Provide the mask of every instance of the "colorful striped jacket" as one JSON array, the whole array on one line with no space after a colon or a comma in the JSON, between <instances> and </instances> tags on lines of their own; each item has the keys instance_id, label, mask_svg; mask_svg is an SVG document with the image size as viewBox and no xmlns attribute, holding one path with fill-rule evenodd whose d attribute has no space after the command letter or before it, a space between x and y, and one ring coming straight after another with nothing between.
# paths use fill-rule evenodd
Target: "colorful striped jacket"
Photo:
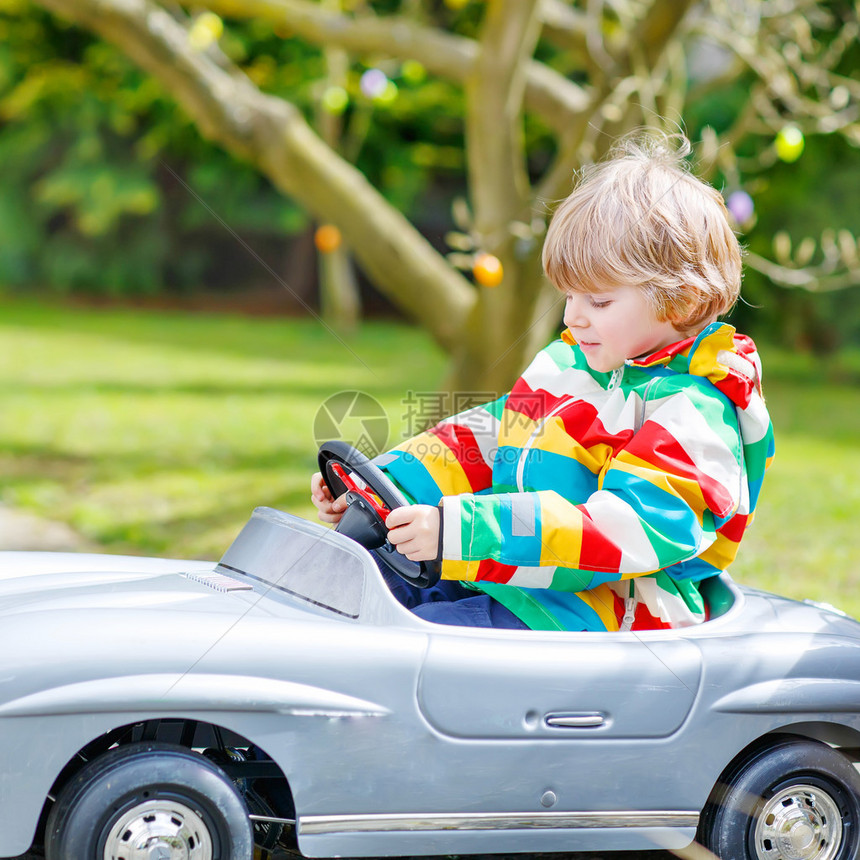
<instances>
[{"instance_id":1,"label":"colorful striped jacket","mask_svg":"<svg viewBox=\"0 0 860 860\"><path fill-rule=\"evenodd\" d=\"M412 501L442 506L442 577L463 581L497 599L533 629L610 630L684 626L705 620L705 609L696 583L727 568L752 517L764 474L773 452L772 426L760 392L760 364L753 342L729 325L715 322L699 334L608 373L593 372L569 332L540 352L506 396L445 420L375 460Z\"/></svg>"}]
</instances>

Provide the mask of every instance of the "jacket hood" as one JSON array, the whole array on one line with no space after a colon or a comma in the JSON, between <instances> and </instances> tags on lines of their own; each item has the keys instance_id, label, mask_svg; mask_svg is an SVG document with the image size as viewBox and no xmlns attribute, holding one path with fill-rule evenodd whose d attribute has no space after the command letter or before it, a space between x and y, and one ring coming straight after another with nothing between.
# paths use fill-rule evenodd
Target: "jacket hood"
<instances>
[{"instance_id":1,"label":"jacket hood","mask_svg":"<svg viewBox=\"0 0 860 860\"><path fill-rule=\"evenodd\" d=\"M748 336L738 334L733 326L725 323L712 323L696 336L677 342L649 356L627 362L633 366L648 367L664 366L669 370L707 379L735 404L747 471L750 513L755 508L765 472L769 466L774 453L773 430L761 390L761 362L754 343Z\"/></svg>"},{"instance_id":2,"label":"jacket hood","mask_svg":"<svg viewBox=\"0 0 860 860\"><path fill-rule=\"evenodd\" d=\"M738 407L746 410L755 396L761 396L761 362L752 338L737 333L734 327L726 323L712 323L697 335L677 342L645 357L631 360L627 364L640 367L666 366L673 370L708 379Z\"/></svg>"}]
</instances>

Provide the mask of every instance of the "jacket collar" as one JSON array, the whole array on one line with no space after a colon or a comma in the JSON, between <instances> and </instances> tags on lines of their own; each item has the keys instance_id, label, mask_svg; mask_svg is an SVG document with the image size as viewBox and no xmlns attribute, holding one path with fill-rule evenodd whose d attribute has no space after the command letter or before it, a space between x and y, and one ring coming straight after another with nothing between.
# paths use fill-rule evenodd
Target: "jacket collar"
<instances>
[{"instance_id":1,"label":"jacket collar","mask_svg":"<svg viewBox=\"0 0 860 860\"><path fill-rule=\"evenodd\" d=\"M701 335L681 340L646 356L633 359L629 359L625 362L627 365L646 368L667 365L678 355L687 355L696 341ZM576 345L577 341L567 327L561 334L561 340L570 345ZM731 326L726 327L735 332ZM705 331L711 328L710 326Z\"/></svg>"},{"instance_id":2,"label":"jacket collar","mask_svg":"<svg viewBox=\"0 0 860 860\"><path fill-rule=\"evenodd\" d=\"M671 370L706 378L738 405L745 408L754 392L760 392L761 365L754 343L749 337L737 334L736 329L727 323L716 322L709 325L696 335L678 341L648 355L628 360L626 364L633 367L648 368L664 367L672 364ZM562 334L562 341L575 346L576 340L567 328Z\"/></svg>"}]
</instances>

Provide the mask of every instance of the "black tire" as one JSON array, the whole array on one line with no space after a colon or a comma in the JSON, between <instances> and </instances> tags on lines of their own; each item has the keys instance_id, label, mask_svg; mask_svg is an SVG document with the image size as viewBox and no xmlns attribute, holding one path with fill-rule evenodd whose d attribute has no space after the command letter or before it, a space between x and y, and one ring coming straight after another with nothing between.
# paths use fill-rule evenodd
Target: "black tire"
<instances>
[{"instance_id":1,"label":"black tire","mask_svg":"<svg viewBox=\"0 0 860 860\"><path fill-rule=\"evenodd\" d=\"M150 841L153 833L163 836L165 849L178 842L191 860L251 860L253 851L252 830L246 807L223 771L210 761L182 747L159 743L139 743L111 750L87 765L62 790L48 817L45 840L46 860L102 860L106 856L122 859L143 856L134 852L135 838L147 827Z\"/></svg>"},{"instance_id":2,"label":"black tire","mask_svg":"<svg viewBox=\"0 0 860 860\"><path fill-rule=\"evenodd\" d=\"M737 769L726 776L724 784L718 787L703 814L698 840L721 860L855 860L860 854L860 776L846 757L823 743L799 738L782 738L774 744L760 749Z\"/></svg>"}]
</instances>

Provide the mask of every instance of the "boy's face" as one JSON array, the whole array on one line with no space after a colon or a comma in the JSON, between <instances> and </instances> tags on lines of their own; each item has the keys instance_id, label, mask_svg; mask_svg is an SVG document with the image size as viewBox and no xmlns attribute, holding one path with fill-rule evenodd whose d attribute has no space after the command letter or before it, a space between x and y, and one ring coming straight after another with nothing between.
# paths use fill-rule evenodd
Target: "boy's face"
<instances>
[{"instance_id":1,"label":"boy's face","mask_svg":"<svg viewBox=\"0 0 860 860\"><path fill-rule=\"evenodd\" d=\"M658 321L642 289L630 285L608 288L600 292L585 293L567 292L563 321L582 349L590 368L599 372L609 372L623 365L626 360L650 354L679 340L681 336L669 321Z\"/></svg>"}]
</instances>

